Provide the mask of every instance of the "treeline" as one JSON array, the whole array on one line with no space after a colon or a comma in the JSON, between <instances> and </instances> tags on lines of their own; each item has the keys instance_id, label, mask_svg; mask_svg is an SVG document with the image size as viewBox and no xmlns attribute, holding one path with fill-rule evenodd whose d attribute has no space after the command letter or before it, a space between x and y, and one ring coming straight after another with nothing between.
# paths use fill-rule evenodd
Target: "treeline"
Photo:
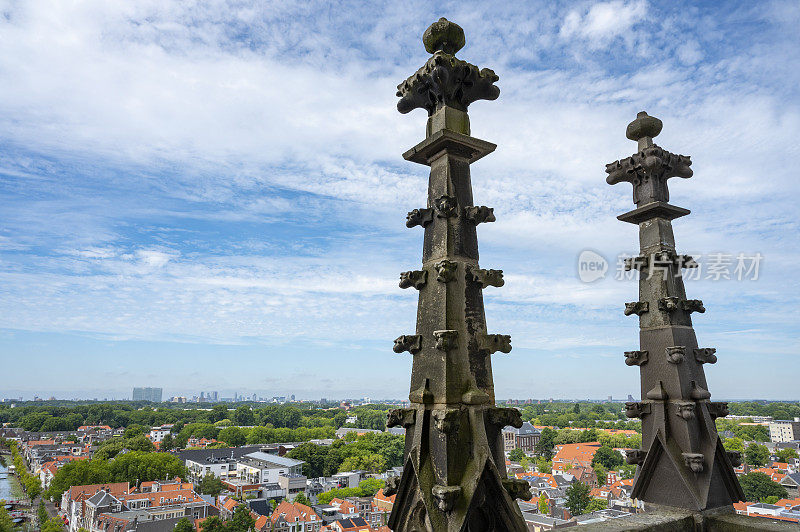
<instances>
[{"instance_id":1,"label":"treeline","mask_svg":"<svg viewBox=\"0 0 800 532\"><path fill-rule=\"evenodd\" d=\"M321 409L308 404L263 405L259 403L234 405L217 403L209 408L164 403L156 405L144 402L72 403L54 402L21 404L14 408L7 404L0 405L0 423L6 423L33 432L72 431L83 425L108 425L113 428L128 427L132 425L153 426L165 424L216 423L250 426L272 426L277 428L324 427L338 428L344 426L348 416L355 415L358 419L354 427L381 430L385 428L386 411L392 406L384 405L369 405L358 407L347 412L337 409Z\"/></svg>"},{"instance_id":2,"label":"treeline","mask_svg":"<svg viewBox=\"0 0 800 532\"><path fill-rule=\"evenodd\" d=\"M623 404L610 402L600 403L578 402L554 402L552 403L531 404L522 406L514 405L520 410L523 421L528 421L536 425L555 426L562 428L598 428L634 430L641 431L641 423L637 420L630 420L625 416Z\"/></svg>"},{"instance_id":3,"label":"treeline","mask_svg":"<svg viewBox=\"0 0 800 532\"><path fill-rule=\"evenodd\" d=\"M732 420L721 418L716 419L716 427L719 434L724 437L724 432L731 432L735 438L739 438L746 441L754 441L769 442L770 438L769 427L761 425L742 425L742 420Z\"/></svg>"},{"instance_id":4,"label":"treeline","mask_svg":"<svg viewBox=\"0 0 800 532\"><path fill-rule=\"evenodd\" d=\"M287 455L291 458L304 461L303 474L310 478L329 476L341 471L350 471L361 470L373 473L381 473L389 468L403 465L404 437L387 433L371 433L356 437L355 433L350 433L342 440L335 440L332 445L327 446L305 443L290 451Z\"/></svg>"},{"instance_id":5,"label":"treeline","mask_svg":"<svg viewBox=\"0 0 800 532\"><path fill-rule=\"evenodd\" d=\"M759 402L733 402L729 403L729 411L731 415L750 416L770 416L777 420L789 420L795 417L800 417L800 403L796 402L772 402L763 401Z\"/></svg>"},{"instance_id":6,"label":"treeline","mask_svg":"<svg viewBox=\"0 0 800 532\"><path fill-rule=\"evenodd\" d=\"M198 438L215 439L221 443L218 447L291 442L301 442L313 439L327 439L335 437L335 429L330 426L319 427L279 428L271 426L240 427L236 426L222 426L206 423L191 423L184 426L176 425L161 444L162 450L185 448L192 437Z\"/></svg>"},{"instance_id":7,"label":"treeline","mask_svg":"<svg viewBox=\"0 0 800 532\"><path fill-rule=\"evenodd\" d=\"M70 486L116 482L127 482L134 487L143 482L157 480L172 479L176 477L187 478L187 471L183 463L174 455L167 453L159 453L140 451L133 451L124 454L120 454L109 460L101 459L96 457L91 460L74 461L65 465L58 470L45 494L56 502L63 492L67 490Z\"/></svg>"}]
</instances>

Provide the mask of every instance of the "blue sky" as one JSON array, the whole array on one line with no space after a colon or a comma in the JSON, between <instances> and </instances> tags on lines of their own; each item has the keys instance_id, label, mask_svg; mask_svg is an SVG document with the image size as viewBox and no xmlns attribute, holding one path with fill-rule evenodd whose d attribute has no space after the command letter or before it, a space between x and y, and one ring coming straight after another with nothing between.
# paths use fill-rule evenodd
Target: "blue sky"
<instances>
[{"instance_id":1,"label":"blue sky","mask_svg":"<svg viewBox=\"0 0 800 532\"><path fill-rule=\"evenodd\" d=\"M506 3L466 2L307 3L114 1L63 3L0 1L0 396L127 397L133 385L163 386L166 396L212 390L304 397L405 397L408 391L411 358L391 352L392 339L414 331L416 294L397 288L398 273L419 265L423 233L404 228L404 213L425 203L426 168L403 161L400 154L424 137L425 112L396 113L395 87L427 60L419 37L429 24L443 15L464 27L468 43L458 56L497 72L502 96L495 102L476 102L470 109L473 135L499 144L495 153L472 166L475 202L494 207L498 222L479 227L482 265L505 270L506 286L485 293L489 330L512 335L514 351L493 357L498 397L577 398L638 395L638 371L625 366L622 352L638 346L637 320L622 316L623 302L636 300L637 282L614 280L615 256L637 249L637 229L614 218L632 207L630 185L606 186L604 165L633 153L636 145L623 137L626 124L642 109L665 121L659 145L693 157L694 178L671 181L671 201L694 212L674 224L680 251L699 255L761 253L759 280L687 280L688 297L703 299L708 312L693 319L701 346L716 347L720 362L706 369L715 398L798 398L800 334L797 317L798 154L800 69L797 2L696 3L639 1ZM607 278L587 285L577 278L577 257L592 248L612 261Z\"/></svg>"}]
</instances>

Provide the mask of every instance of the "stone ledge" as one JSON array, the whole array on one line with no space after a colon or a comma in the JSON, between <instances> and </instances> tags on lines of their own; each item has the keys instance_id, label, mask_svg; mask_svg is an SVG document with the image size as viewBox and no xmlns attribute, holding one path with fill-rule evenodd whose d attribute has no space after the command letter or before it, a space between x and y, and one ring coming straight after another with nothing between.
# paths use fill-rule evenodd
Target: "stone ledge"
<instances>
[{"instance_id":1,"label":"stone ledge","mask_svg":"<svg viewBox=\"0 0 800 532\"><path fill-rule=\"evenodd\" d=\"M766 518L744 516L732 513L708 512L688 512L677 510L660 509L654 511L633 516L619 518L596 524L581 526L581 530L587 532L634 532L638 531L671 532L753 532L764 531L785 532L798 530L798 525L794 523L777 521Z\"/></svg>"}]
</instances>

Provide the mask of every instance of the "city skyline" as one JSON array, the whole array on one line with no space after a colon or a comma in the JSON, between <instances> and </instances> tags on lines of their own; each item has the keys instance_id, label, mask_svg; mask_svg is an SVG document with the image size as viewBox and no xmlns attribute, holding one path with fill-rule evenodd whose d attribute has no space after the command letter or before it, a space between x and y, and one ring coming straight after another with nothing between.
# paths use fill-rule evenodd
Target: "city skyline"
<instances>
[{"instance_id":1,"label":"city skyline","mask_svg":"<svg viewBox=\"0 0 800 532\"><path fill-rule=\"evenodd\" d=\"M192 8L155 2L96 6L90 11L67 5L16 4L0 25L0 135L0 362L4 374L0 396L82 394L90 397L121 396L140 384L162 387L166 398L184 390L292 391L299 397L407 397L411 360L391 352L394 338L412 329L416 295L397 288L398 274L418 267L419 234L402 226L404 217L424 196L427 175L399 155L419 140L421 116L409 120L396 112L395 87L426 58L419 36L432 20L444 15L464 27L468 40L459 57L495 69L500 100L471 106L472 135L499 144L495 155L473 167L474 194L496 211L497 223L480 225L481 265L505 271L504 289L485 293L488 328L512 335L513 352L493 358L496 397L596 398L638 396L638 373L625 367L623 352L638 346L635 318L623 316L624 302L636 300L637 281L616 279L620 256L636 252L636 230L615 219L631 206L629 193L605 185L605 163L630 155L636 145L624 139L625 126L643 109L666 123L658 144L693 157L692 183L671 183L672 202L693 211L689 221L675 221L681 252L698 257L705 268L699 280L687 280L687 296L703 300L708 311L693 320L701 344L716 348L719 361L707 378L715 399L796 400L800 330L791 310L800 304L800 286L792 281L800 253L790 246L798 231L794 158L800 125L800 63L792 36L800 8L790 1L732 5L723 12L716 5L615 0L588 5L542 3L499 7L469 2L407 8L389 3L336 10L319 5L297 8L231 5ZM586 250L606 261L605 278L583 282L577 263ZM761 257L757 278L736 279L737 256ZM728 278L710 275L718 253L729 257Z\"/></svg>"}]
</instances>

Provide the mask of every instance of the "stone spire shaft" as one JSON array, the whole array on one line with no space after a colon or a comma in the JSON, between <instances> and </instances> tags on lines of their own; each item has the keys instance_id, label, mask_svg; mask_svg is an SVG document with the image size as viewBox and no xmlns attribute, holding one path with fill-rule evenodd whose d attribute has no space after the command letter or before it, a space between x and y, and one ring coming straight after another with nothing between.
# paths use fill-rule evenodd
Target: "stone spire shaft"
<instances>
[{"instance_id":1,"label":"stone spire shaft","mask_svg":"<svg viewBox=\"0 0 800 532\"><path fill-rule=\"evenodd\" d=\"M627 128L627 138L638 142L639 152L628 158L607 165L607 182L612 185L624 181L632 183L635 209L617 218L639 226L640 255L626 261L626 269L639 271L639 300L625 304L625 315L638 315L640 324L640 349L625 353L626 365L640 367L642 401L625 404L628 417L642 418L642 449L629 452L627 461L638 464L632 496L649 503L698 511L729 506L744 498L733 469L741 461L737 453L727 453L722 446L714 421L718 417L727 415L727 403L711 402L703 366L717 361L714 348L699 347L692 324L691 313L705 313L702 301L686 297L682 270L698 266L691 257L677 253L671 220L690 214L688 210L669 204L667 180L672 177L691 178L690 157L669 153L652 142L662 129L661 121L642 112Z\"/></svg>"},{"instance_id":2,"label":"stone spire shaft","mask_svg":"<svg viewBox=\"0 0 800 532\"><path fill-rule=\"evenodd\" d=\"M460 27L442 18L426 31L422 41L433 56L414 75L399 86L398 111L405 113L419 107L428 110L426 138L403 155L404 159L431 167L426 206L409 212L405 225L425 228L421 269L402 273L399 287L419 290L416 332L395 339L394 352L408 351L413 357L410 393L411 408L391 411L388 426L403 425L406 429L404 476L387 483L386 494L398 494L388 524L394 531L521 531L526 527L513 497L530 497L527 482L507 479L501 432L504 425L522 426L518 410L496 408L490 356L497 351L508 353L511 349L509 335L487 333L482 296L483 288L503 286L502 270L481 269L478 262L477 224L496 221L491 208L473 205L470 164L493 151L496 145L471 137L467 107L474 100L498 98L497 75L455 58L454 54L464 45L464 34Z\"/></svg>"}]
</instances>

